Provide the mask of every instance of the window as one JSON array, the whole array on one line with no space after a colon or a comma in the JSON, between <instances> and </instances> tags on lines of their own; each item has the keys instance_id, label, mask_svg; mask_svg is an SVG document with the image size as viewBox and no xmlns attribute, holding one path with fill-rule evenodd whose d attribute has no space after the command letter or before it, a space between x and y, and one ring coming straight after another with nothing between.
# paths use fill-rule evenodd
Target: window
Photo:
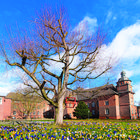
<instances>
[{"instance_id":1,"label":"window","mask_svg":"<svg viewBox=\"0 0 140 140\"><path fill-rule=\"evenodd\" d=\"M38 110L37 115L39 115L40 114Z\"/></svg>"},{"instance_id":2,"label":"window","mask_svg":"<svg viewBox=\"0 0 140 140\"><path fill-rule=\"evenodd\" d=\"M131 103L133 106L133 97L131 97Z\"/></svg>"},{"instance_id":3,"label":"window","mask_svg":"<svg viewBox=\"0 0 140 140\"><path fill-rule=\"evenodd\" d=\"M95 107L95 102L92 102L92 107Z\"/></svg>"},{"instance_id":4,"label":"window","mask_svg":"<svg viewBox=\"0 0 140 140\"><path fill-rule=\"evenodd\" d=\"M69 107L72 107L72 104L69 104Z\"/></svg>"},{"instance_id":5,"label":"window","mask_svg":"<svg viewBox=\"0 0 140 140\"><path fill-rule=\"evenodd\" d=\"M38 106L37 109L40 109L40 106Z\"/></svg>"},{"instance_id":6,"label":"window","mask_svg":"<svg viewBox=\"0 0 140 140\"><path fill-rule=\"evenodd\" d=\"M33 115L37 114L35 113L37 112L33 112Z\"/></svg>"},{"instance_id":7,"label":"window","mask_svg":"<svg viewBox=\"0 0 140 140\"><path fill-rule=\"evenodd\" d=\"M16 111L13 111L13 115L16 115Z\"/></svg>"},{"instance_id":8,"label":"window","mask_svg":"<svg viewBox=\"0 0 140 140\"><path fill-rule=\"evenodd\" d=\"M109 113L109 109L107 109L109 108L105 109L105 114L108 115Z\"/></svg>"},{"instance_id":9,"label":"window","mask_svg":"<svg viewBox=\"0 0 140 140\"><path fill-rule=\"evenodd\" d=\"M92 115L95 115L95 110L92 110Z\"/></svg>"},{"instance_id":10,"label":"window","mask_svg":"<svg viewBox=\"0 0 140 140\"><path fill-rule=\"evenodd\" d=\"M16 105L15 104L13 108L16 109Z\"/></svg>"},{"instance_id":11,"label":"window","mask_svg":"<svg viewBox=\"0 0 140 140\"><path fill-rule=\"evenodd\" d=\"M99 102L97 100L97 107L99 107Z\"/></svg>"},{"instance_id":12,"label":"window","mask_svg":"<svg viewBox=\"0 0 140 140\"><path fill-rule=\"evenodd\" d=\"M109 105L109 101L105 101L105 105Z\"/></svg>"},{"instance_id":13,"label":"window","mask_svg":"<svg viewBox=\"0 0 140 140\"><path fill-rule=\"evenodd\" d=\"M88 109L90 107L90 103L87 103Z\"/></svg>"},{"instance_id":14,"label":"window","mask_svg":"<svg viewBox=\"0 0 140 140\"><path fill-rule=\"evenodd\" d=\"M47 106L47 110L49 110L49 106Z\"/></svg>"},{"instance_id":15,"label":"window","mask_svg":"<svg viewBox=\"0 0 140 140\"><path fill-rule=\"evenodd\" d=\"M2 104L2 97L0 97L0 104Z\"/></svg>"},{"instance_id":16,"label":"window","mask_svg":"<svg viewBox=\"0 0 140 140\"><path fill-rule=\"evenodd\" d=\"M132 114L134 114L133 107L132 109Z\"/></svg>"}]
</instances>

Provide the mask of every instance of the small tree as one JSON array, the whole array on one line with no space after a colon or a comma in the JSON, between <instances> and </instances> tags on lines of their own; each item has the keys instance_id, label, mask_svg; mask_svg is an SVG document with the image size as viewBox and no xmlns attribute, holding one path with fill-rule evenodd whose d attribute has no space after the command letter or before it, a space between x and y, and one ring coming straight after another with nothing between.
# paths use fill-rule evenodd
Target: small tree
<instances>
[{"instance_id":1,"label":"small tree","mask_svg":"<svg viewBox=\"0 0 140 140\"><path fill-rule=\"evenodd\" d=\"M10 93L6 96L12 99L12 110L16 110L16 111L18 115L18 116L23 117L27 117L25 118L30 119L30 113L31 113L36 110L37 107L41 108L42 106L41 101L43 101L43 98L42 98L38 96L33 94L34 93L30 94L25 94L27 93L23 94L22 92L18 91L16 92Z\"/></svg>"},{"instance_id":2,"label":"small tree","mask_svg":"<svg viewBox=\"0 0 140 140\"><path fill-rule=\"evenodd\" d=\"M78 105L74 111L73 113L75 117L76 116L78 119L84 119L88 118L88 115L90 118L91 114L90 110L89 110L87 105L84 103L86 102L80 101Z\"/></svg>"}]
</instances>

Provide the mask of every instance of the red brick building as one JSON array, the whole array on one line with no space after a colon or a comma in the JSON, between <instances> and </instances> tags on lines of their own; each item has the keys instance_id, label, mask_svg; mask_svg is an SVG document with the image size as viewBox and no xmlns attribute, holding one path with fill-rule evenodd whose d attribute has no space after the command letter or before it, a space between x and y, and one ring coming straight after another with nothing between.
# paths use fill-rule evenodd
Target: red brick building
<instances>
[{"instance_id":1,"label":"red brick building","mask_svg":"<svg viewBox=\"0 0 140 140\"><path fill-rule=\"evenodd\" d=\"M11 99L9 98L3 97L5 96L0 96L0 120L4 120L9 118L7 117L11 115Z\"/></svg>"},{"instance_id":2,"label":"red brick building","mask_svg":"<svg viewBox=\"0 0 140 140\"><path fill-rule=\"evenodd\" d=\"M66 106L64 110L64 118L75 118L73 115L74 110L80 101L84 101L88 106L92 114L92 118L109 119L135 119L139 117L140 119L140 107L136 107L134 104L134 93L132 89L131 80L130 80L125 76L125 72L123 70L121 73L121 77L118 81L116 87L112 84L106 86L88 89L89 90L81 89L78 90L83 92L77 94L69 92L68 92L66 97L65 100L65 104ZM22 112L18 112L18 110L11 105L11 99L5 98L7 97L0 96L0 120L3 120L8 118L8 116L11 116L15 118L25 118L27 114L19 114ZM53 118L55 113L53 106L49 104L49 103L45 101L41 101L40 103L36 104L36 109L31 112L30 114L30 118Z\"/></svg>"},{"instance_id":3,"label":"red brick building","mask_svg":"<svg viewBox=\"0 0 140 140\"><path fill-rule=\"evenodd\" d=\"M116 88L114 85L107 85L107 86L90 89L88 90L89 92L82 93L84 92L84 88L81 93L70 95L76 98L76 102L74 107L72 109L71 104L71 103L67 101L66 103L66 107L65 112L67 112L73 119L73 112L75 108L79 101L83 101L87 104L89 108L93 118L97 118L104 119L108 118L109 119L136 119L140 113L140 110L137 110L137 108L134 104L134 93L132 90L131 80L130 80L125 76L125 72L123 70L121 73L121 78L118 80Z\"/></svg>"}]
</instances>

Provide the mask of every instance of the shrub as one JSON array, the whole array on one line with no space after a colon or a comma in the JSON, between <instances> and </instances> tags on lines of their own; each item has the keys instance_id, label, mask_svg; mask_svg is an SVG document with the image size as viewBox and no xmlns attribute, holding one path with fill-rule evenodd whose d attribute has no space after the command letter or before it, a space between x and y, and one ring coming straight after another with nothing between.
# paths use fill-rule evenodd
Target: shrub
<instances>
[{"instance_id":1,"label":"shrub","mask_svg":"<svg viewBox=\"0 0 140 140\"><path fill-rule=\"evenodd\" d=\"M78 105L74 111L73 114L75 116L79 119L85 119L91 116L91 113L89 109L88 110L88 106L84 103L86 102L80 101Z\"/></svg>"}]
</instances>

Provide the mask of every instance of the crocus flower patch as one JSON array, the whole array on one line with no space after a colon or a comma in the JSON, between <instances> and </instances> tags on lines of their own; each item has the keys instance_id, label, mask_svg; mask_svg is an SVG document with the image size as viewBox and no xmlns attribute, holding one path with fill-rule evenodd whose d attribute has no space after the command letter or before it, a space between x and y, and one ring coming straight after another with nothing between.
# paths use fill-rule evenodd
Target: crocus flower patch
<instances>
[{"instance_id":1,"label":"crocus flower patch","mask_svg":"<svg viewBox=\"0 0 140 140\"><path fill-rule=\"evenodd\" d=\"M64 122L64 126L60 128L55 127L55 129L52 124L48 123L41 122L30 124L18 125L14 127L4 126L0 126L0 140L45 140L43 139L50 140L102 140L100 139L107 140L140 140L140 122L135 122L137 123L132 122L128 123L129 122L124 122L104 121L99 121L95 120L97 121L92 121L88 122L84 121L78 122L74 121Z\"/></svg>"}]
</instances>

